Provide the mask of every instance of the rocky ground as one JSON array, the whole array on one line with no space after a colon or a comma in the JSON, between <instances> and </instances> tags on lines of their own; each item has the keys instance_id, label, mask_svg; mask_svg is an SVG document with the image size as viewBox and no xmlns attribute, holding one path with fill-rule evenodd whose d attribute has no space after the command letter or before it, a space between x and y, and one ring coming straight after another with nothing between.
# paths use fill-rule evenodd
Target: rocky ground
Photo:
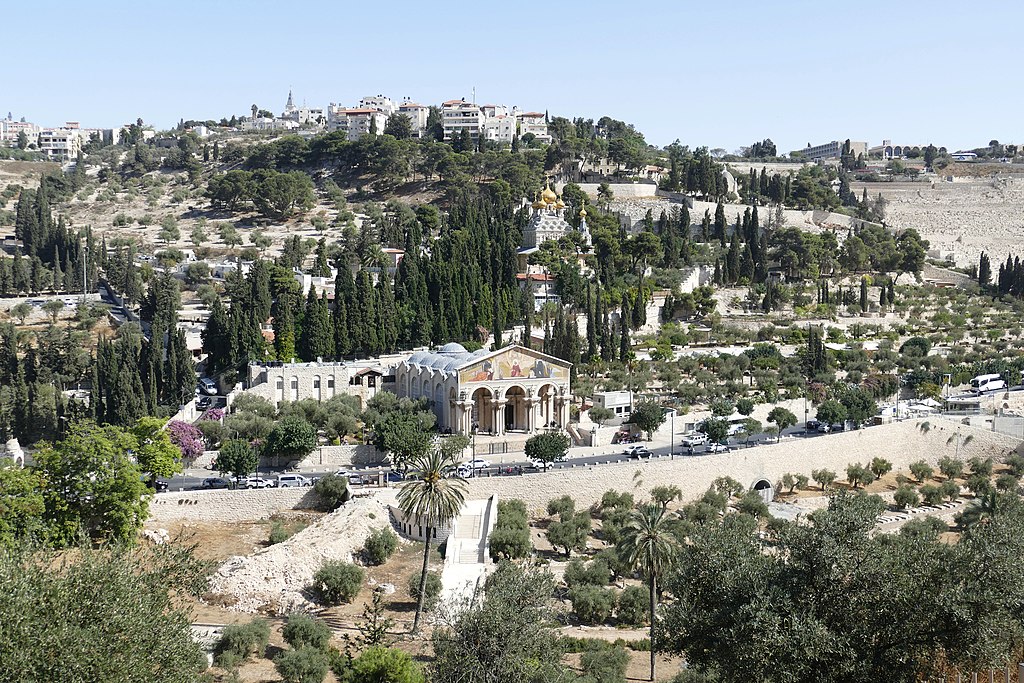
<instances>
[{"instance_id":1,"label":"rocky ground","mask_svg":"<svg viewBox=\"0 0 1024 683\"><path fill-rule=\"evenodd\" d=\"M295 609L308 608L310 602L307 590L314 574L326 561L337 560L350 562L373 530L389 525L388 506L394 493L388 489L370 497L354 499L339 510L324 517L285 541L247 556L234 556L220 566L211 579L210 592L222 602L236 610L249 612L271 611L283 614Z\"/></svg>"}]
</instances>

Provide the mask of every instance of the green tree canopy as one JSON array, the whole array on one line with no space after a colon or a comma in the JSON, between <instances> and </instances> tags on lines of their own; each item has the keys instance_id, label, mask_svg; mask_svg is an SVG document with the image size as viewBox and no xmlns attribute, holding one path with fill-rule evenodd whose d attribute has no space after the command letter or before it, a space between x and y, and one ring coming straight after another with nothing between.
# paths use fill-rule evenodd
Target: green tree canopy
<instances>
[{"instance_id":1,"label":"green tree canopy","mask_svg":"<svg viewBox=\"0 0 1024 683\"><path fill-rule=\"evenodd\" d=\"M293 415L285 417L278 421L268 436L263 448L265 453L270 456L279 456L291 460L300 460L313 450L317 444L316 429L302 417Z\"/></svg>"}]
</instances>

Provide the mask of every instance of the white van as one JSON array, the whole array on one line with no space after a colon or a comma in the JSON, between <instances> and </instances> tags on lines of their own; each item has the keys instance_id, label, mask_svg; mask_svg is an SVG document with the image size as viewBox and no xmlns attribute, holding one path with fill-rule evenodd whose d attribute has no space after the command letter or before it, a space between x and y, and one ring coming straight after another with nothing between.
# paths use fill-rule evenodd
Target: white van
<instances>
[{"instance_id":1,"label":"white van","mask_svg":"<svg viewBox=\"0 0 1024 683\"><path fill-rule=\"evenodd\" d=\"M215 382L209 378L201 378L198 383L201 390L206 394L212 396L216 396L218 392Z\"/></svg>"},{"instance_id":2,"label":"white van","mask_svg":"<svg viewBox=\"0 0 1024 683\"><path fill-rule=\"evenodd\" d=\"M995 391L1006 388L1006 383L999 374L989 374L985 375L980 375L970 380L972 392L980 394L991 391Z\"/></svg>"},{"instance_id":3,"label":"white van","mask_svg":"<svg viewBox=\"0 0 1024 683\"><path fill-rule=\"evenodd\" d=\"M296 474L282 474L277 476L277 485L279 488L292 487L307 487L312 485L312 481L308 478L302 475Z\"/></svg>"}]
</instances>

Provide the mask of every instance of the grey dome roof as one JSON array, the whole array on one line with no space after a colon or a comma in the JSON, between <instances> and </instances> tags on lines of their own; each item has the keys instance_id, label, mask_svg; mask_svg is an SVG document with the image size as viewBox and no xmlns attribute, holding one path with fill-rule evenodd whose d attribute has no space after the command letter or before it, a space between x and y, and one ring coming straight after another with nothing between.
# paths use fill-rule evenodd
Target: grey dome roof
<instances>
[{"instance_id":1,"label":"grey dome roof","mask_svg":"<svg viewBox=\"0 0 1024 683\"><path fill-rule=\"evenodd\" d=\"M453 341L442 346L437 352L439 354L448 355L465 354L469 352L460 344Z\"/></svg>"},{"instance_id":2,"label":"grey dome roof","mask_svg":"<svg viewBox=\"0 0 1024 683\"><path fill-rule=\"evenodd\" d=\"M426 359L429 359L431 355L427 352L423 351L418 351L411 355L407 362L410 364L422 365Z\"/></svg>"}]
</instances>

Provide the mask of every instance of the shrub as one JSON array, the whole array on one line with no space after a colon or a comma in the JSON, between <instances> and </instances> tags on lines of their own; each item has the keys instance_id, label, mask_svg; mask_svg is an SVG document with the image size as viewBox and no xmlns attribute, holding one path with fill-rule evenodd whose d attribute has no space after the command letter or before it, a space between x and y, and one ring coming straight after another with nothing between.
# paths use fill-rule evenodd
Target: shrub
<instances>
[{"instance_id":1,"label":"shrub","mask_svg":"<svg viewBox=\"0 0 1024 683\"><path fill-rule=\"evenodd\" d=\"M649 599L648 591L644 587L634 585L626 587L619 597L616 617L621 624L638 627L645 625L648 621Z\"/></svg>"},{"instance_id":2,"label":"shrub","mask_svg":"<svg viewBox=\"0 0 1024 683\"><path fill-rule=\"evenodd\" d=\"M596 683L626 683L626 669L630 659L626 649L620 646L615 646L610 648L590 651L583 653L580 661L581 667L588 678Z\"/></svg>"},{"instance_id":3,"label":"shrub","mask_svg":"<svg viewBox=\"0 0 1024 683\"><path fill-rule=\"evenodd\" d=\"M367 562L372 565L380 565L387 561L397 550L399 540L397 535L390 528L381 528L371 533L364 544L363 555Z\"/></svg>"},{"instance_id":4,"label":"shrub","mask_svg":"<svg viewBox=\"0 0 1024 683\"><path fill-rule=\"evenodd\" d=\"M338 681L377 681L389 683L424 683L425 679L421 668L410 655L400 650L377 645L367 649L352 661L340 656L331 667Z\"/></svg>"},{"instance_id":5,"label":"shrub","mask_svg":"<svg viewBox=\"0 0 1024 683\"><path fill-rule=\"evenodd\" d=\"M920 489L920 494L926 504L931 505L935 505L941 502L944 496L943 490L941 487L930 484L925 484ZM905 487L900 487L897 491L897 493L904 488L911 489L907 486Z\"/></svg>"},{"instance_id":6,"label":"shrub","mask_svg":"<svg viewBox=\"0 0 1024 683\"><path fill-rule=\"evenodd\" d=\"M626 640L621 638L611 641L595 638L563 636L558 639L558 643L562 651L566 653L582 653L592 651L603 650L615 647L620 647L638 652L650 652L650 642L648 638L633 640Z\"/></svg>"},{"instance_id":7,"label":"shrub","mask_svg":"<svg viewBox=\"0 0 1024 683\"><path fill-rule=\"evenodd\" d=\"M920 497L917 492L912 487L904 485L898 488L894 494L894 501L898 508L904 509L917 506L920 502ZM939 490L935 487L933 487L937 491Z\"/></svg>"},{"instance_id":8,"label":"shrub","mask_svg":"<svg viewBox=\"0 0 1024 683\"><path fill-rule=\"evenodd\" d=\"M424 610L431 611L436 605L442 589L442 582L439 574L435 572L428 572L425 584L425 593ZM408 584L408 590L411 597L415 600L419 601L420 573L416 572L410 576Z\"/></svg>"},{"instance_id":9,"label":"shrub","mask_svg":"<svg viewBox=\"0 0 1024 683\"><path fill-rule=\"evenodd\" d=\"M529 555L532 548L530 536L528 528L504 527L496 527L489 538L489 556L496 562L502 559L522 559Z\"/></svg>"},{"instance_id":10,"label":"shrub","mask_svg":"<svg viewBox=\"0 0 1024 683\"><path fill-rule=\"evenodd\" d=\"M951 502L955 500L960 496L961 488L956 482L951 480L947 480L941 484L940 489L944 497L945 497Z\"/></svg>"},{"instance_id":11,"label":"shrub","mask_svg":"<svg viewBox=\"0 0 1024 683\"><path fill-rule=\"evenodd\" d=\"M762 496L753 490L743 495L743 496L736 505L738 511L759 518L769 516L769 512L768 507Z\"/></svg>"},{"instance_id":12,"label":"shrub","mask_svg":"<svg viewBox=\"0 0 1024 683\"><path fill-rule=\"evenodd\" d=\"M578 558L569 562L564 574L565 583L571 588L582 585L605 586L609 583L611 573L608 564L602 559L596 559L585 564Z\"/></svg>"},{"instance_id":13,"label":"shrub","mask_svg":"<svg viewBox=\"0 0 1024 683\"><path fill-rule=\"evenodd\" d=\"M298 650L306 646L321 650L326 650L331 639L332 631L326 623L316 617L302 613L292 613L288 618L287 622L282 631L283 638L293 649Z\"/></svg>"},{"instance_id":14,"label":"shrub","mask_svg":"<svg viewBox=\"0 0 1024 683\"><path fill-rule=\"evenodd\" d=\"M1019 485L1019 477L1009 473L1005 473L998 476L995 483L997 489L1004 492L1008 492L1016 490Z\"/></svg>"},{"instance_id":15,"label":"shrub","mask_svg":"<svg viewBox=\"0 0 1024 683\"><path fill-rule=\"evenodd\" d=\"M1013 474L1020 477L1024 476L1024 456L1015 453L1007 457L1005 461L1011 472Z\"/></svg>"},{"instance_id":16,"label":"shrub","mask_svg":"<svg viewBox=\"0 0 1024 683\"><path fill-rule=\"evenodd\" d=\"M581 623L595 625L602 624L610 618L614 610L616 602L616 595L614 590L591 585L582 585L572 588L569 592L569 597L573 607L573 611Z\"/></svg>"},{"instance_id":17,"label":"shrub","mask_svg":"<svg viewBox=\"0 0 1024 683\"><path fill-rule=\"evenodd\" d=\"M517 499L499 500L496 521L496 527L505 526L518 526L521 519L524 526L527 522L528 516L524 501Z\"/></svg>"},{"instance_id":18,"label":"shrub","mask_svg":"<svg viewBox=\"0 0 1024 683\"><path fill-rule=\"evenodd\" d=\"M364 570L356 565L339 561L332 561L325 563L313 576L313 586L323 602L329 605L336 605L350 602L360 590L364 579Z\"/></svg>"},{"instance_id":19,"label":"shrub","mask_svg":"<svg viewBox=\"0 0 1024 683\"><path fill-rule=\"evenodd\" d=\"M627 492L621 493L614 490L608 490L603 495L598 510L600 514L614 510L630 510L634 504L634 499L633 495Z\"/></svg>"},{"instance_id":20,"label":"shrub","mask_svg":"<svg viewBox=\"0 0 1024 683\"><path fill-rule=\"evenodd\" d=\"M283 542L306 527L307 525L303 522L299 522L287 523L281 520L273 520L268 540L268 544L272 545Z\"/></svg>"},{"instance_id":21,"label":"shrub","mask_svg":"<svg viewBox=\"0 0 1024 683\"><path fill-rule=\"evenodd\" d=\"M922 482L931 477L933 473L933 469L925 460L920 460L911 464L909 468L911 472L917 480L917 481Z\"/></svg>"},{"instance_id":22,"label":"shrub","mask_svg":"<svg viewBox=\"0 0 1024 683\"><path fill-rule=\"evenodd\" d=\"M230 668L254 654L261 653L268 643L270 634L270 627L267 621L257 618L245 624L236 624L225 627L222 636L215 649L215 658L219 666L223 668Z\"/></svg>"},{"instance_id":23,"label":"shrub","mask_svg":"<svg viewBox=\"0 0 1024 683\"><path fill-rule=\"evenodd\" d=\"M943 456L938 462L939 471L948 479L956 479L962 475L964 468L963 462L960 460L951 456Z\"/></svg>"},{"instance_id":24,"label":"shrub","mask_svg":"<svg viewBox=\"0 0 1024 683\"><path fill-rule=\"evenodd\" d=\"M348 501L351 497L348 485L348 481L346 477L340 477L332 474L323 477L316 482L314 486L314 490L319 496L324 508L329 511L333 511Z\"/></svg>"},{"instance_id":25,"label":"shrub","mask_svg":"<svg viewBox=\"0 0 1024 683\"><path fill-rule=\"evenodd\" d=\"M328 666L327 656L322 650L307 646L294 650L286 651L274 660L275 667L284 683L322 683L327 674Z\"/></svg>"},{"instance_id":26,"label":"shrub","mask_svg":"<svg viewBox=\"0 0 1024 683\"><path fill-rule=\"evenodd\" d=\"M992 485L989 477L982 474L972 474L967 480L966 484L968 489L977 497L983 496L992 490Z\"/></svg>"},{"instance_id":27,"label":"shrub","mask_svg":"<svg viewBox=\"0 0 1024 683\"><path fill-rule=\"evenodd\" d=\"M547 514L551 516L559 515L559 516L574 512L575 510L575 501L570 495L563 495L548 502L547 507Z\"/></svg>"},{"instance_id":28,"label":"shrub","mask_svg":"<svg viewBox=\"0 0 1024 683\"><path fill-rule=\"evenodd\" d=\"M971 458L968 462L971 474L987 477L991 477L993 470L993 462L992 458L987 458L983 459L977 456Z\"/></svg>"}]
</instances>

